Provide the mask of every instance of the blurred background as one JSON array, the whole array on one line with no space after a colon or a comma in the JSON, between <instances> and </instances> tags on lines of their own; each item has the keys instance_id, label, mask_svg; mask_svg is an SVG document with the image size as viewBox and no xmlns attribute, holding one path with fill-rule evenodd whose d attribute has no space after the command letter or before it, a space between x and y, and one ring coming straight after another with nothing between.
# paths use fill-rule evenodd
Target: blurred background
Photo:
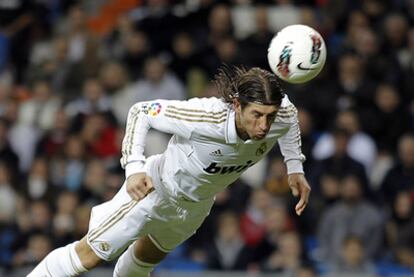
<instances>
[{"instance_id":1,"label":"blurred background","mask_svg":"<svg viewBox=\"0 0 414 277\"><path fill-rule=\"evenodd\" d=\"M124 181L124 173L119 164L121 142L128 110L135 102L160 98L179 99L218 95L210 81L222 63L269 68L266 60L268 44L275 32L288 25L298 23L306 24L321 32L327 45L328 57L324 70L317 78L303 85L283 85L292 102L298 106L306 173L312 187L310 203L301 218L293 213L297 199L291 196L287 182L286 169L278 149L274 149L267 159L253 167L237 182L218 195L211 214L194 237L176 249L155 271L154 276L300 276L414 276L414 1L410 0L266 0L260 1L238 0L221 1L207 0L170 1L166 0L0 0L0 276L23 276L51 250L81 238L87 231L91 207L112 198ZM149 134L146 155L162 152L169 137L154 131ZM109 263L83 276L112 276L113 263Z\"/></svg>"}]
</instances>

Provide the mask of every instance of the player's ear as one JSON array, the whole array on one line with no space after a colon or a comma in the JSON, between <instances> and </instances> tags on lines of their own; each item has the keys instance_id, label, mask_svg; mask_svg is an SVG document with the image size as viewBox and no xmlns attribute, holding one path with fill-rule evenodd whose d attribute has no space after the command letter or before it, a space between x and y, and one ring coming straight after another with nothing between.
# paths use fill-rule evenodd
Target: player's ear
<instances>
[{"instance_id":1,"label":"player's ear","mask_svg":"<svg viewBox=\"0 0 414 277\"><path fill-rule=\"evenodd\" d=\"M233 101L233 107L234 111L239 112L241 112L241 105L238 99L234 98Z\"/></svg>"}]
</instances>

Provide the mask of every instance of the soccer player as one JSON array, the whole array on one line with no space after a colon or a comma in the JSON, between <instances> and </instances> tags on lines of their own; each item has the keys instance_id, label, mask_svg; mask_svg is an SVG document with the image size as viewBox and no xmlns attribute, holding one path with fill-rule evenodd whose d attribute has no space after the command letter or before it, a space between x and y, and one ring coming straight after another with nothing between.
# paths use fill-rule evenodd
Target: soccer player
<instances>
[{"instance_id":1,"label":"soccer player","mask_svg":"<svg viewBox=\"0 0 414 277\"><path fill-rule=\"evenodd\" d=\"M114 199L92 208L88 234L79 241L53 251L27 276L32 277L53 277L74 276L91 269L103 261L110 261L123 253L116 263L113 277L147 277L157 264L178 245L194 234L209 213L214 201L215 194L233 182L248 168L264 157L278 141L288 170L290 186L294 195L300 197L295 209L298 216L302 213L308 201L310 188L304 176L302 165L304 158L301 151L296 109L283 92L274 74L259 68L235 68L221 68L214 81L222 98L194 98L187 101L175 101L159 100L137 103L129 110L125 136L123 140L121 164L125 170L126 180ZM150 127L173 135L164 153L146 158L143 154L146 135Z\"/></svg>"}]
</instances>

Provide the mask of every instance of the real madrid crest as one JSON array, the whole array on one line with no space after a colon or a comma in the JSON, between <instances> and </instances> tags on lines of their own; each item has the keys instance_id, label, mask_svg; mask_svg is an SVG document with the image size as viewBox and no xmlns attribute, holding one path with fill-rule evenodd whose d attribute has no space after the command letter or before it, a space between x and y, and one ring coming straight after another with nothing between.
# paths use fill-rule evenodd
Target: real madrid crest
<instances>
[{"instance_id":1,"label":"real madrid crest","mask_svg":"<svg viewBox=\"0 0 414 277\"><path fill-rule=\"evenodd\" d=\"M265 142L263 142L256 151L256 156L260 156L264 154L266 152L267 148L267 143Z\"/></svg>"},{"instance_id":2,"label":"real madrid crest","mask_svg":"<svg viewBox=\"0 0 414 277\"><path fill-rule=\"evenodd\" d=\"M108 243L106 242L102 242L99 244L99 248L103 251L108 251L110 247Z\"/></svg>"}]
</instances>

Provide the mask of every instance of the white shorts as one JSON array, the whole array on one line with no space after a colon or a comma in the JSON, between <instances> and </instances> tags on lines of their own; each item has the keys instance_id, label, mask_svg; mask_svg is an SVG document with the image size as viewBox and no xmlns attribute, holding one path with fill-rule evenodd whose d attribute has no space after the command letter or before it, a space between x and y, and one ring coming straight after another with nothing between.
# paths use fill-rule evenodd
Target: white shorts
<instances>
[{"instance_id":1,"label":"white shorts","mask_svg":"<svg viewBox=\"0 0 414 277\"><path fill-rule=\"evenodd\" d=\"M162 251L167 253L171 251L177 246L194 234L209 213L215 199L209 199L198 202L194 202L184 199L171 199L156 186L157 182L153 180L159 176L152 176L155 190L140 201L133 200L126 191L126 184L124 183L122 187L112 200L99 205L92 208L91 216L87 238L88 243L98 257L104 260L109 261L117 257L134 241L143 236L148 235L155 245ZM154 166L158 165L155 161Z\"/></svg>"}]
</instances>

